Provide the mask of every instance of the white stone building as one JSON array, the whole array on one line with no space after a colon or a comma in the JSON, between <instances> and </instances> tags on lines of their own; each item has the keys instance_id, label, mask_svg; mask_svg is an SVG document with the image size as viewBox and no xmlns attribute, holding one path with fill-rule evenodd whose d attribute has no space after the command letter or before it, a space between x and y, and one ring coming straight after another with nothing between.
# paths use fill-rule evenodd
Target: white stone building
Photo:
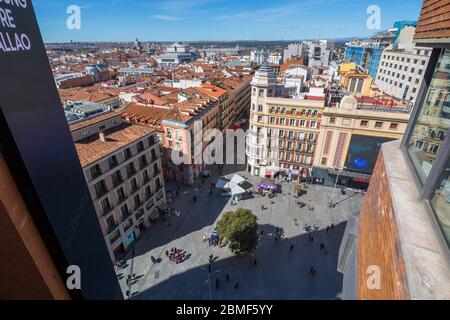
<instances>
[{"instance_id":1,"label":"white stone building","mask_svg":"<svg viewBox=\"0 0 450 320\"><path fill-rule=\"evenodd\" d=\"M431 50L427 48L416 47L413 42L414 27L405 27L400 34L396 43L388 47L383 51L379 66L375 83L383 92L396 98L414 103L419 92L429 60L431 54Z\"/></svg>"}]
</instances>

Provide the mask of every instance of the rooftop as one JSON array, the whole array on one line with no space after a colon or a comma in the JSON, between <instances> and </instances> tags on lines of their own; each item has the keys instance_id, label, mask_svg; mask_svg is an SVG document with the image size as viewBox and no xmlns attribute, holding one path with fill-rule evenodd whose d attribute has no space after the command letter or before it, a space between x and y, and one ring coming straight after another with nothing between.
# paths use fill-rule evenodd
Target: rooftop
<instances>
[{"instance_id":1,"label":"rooftop","mask_svg":"<svg viewBox=\"0 0 450 320\"><path fill-rule=\"evenodd\" d=\"M133 125L126 123L124 123L111 129L105 131L106 138L106 142L102 142L97 135L81 140L75 143L76 148L81 165L84 167L105 157L155 131L155 130L146 126L138 125Z\"/></svg>"}]
</instances>

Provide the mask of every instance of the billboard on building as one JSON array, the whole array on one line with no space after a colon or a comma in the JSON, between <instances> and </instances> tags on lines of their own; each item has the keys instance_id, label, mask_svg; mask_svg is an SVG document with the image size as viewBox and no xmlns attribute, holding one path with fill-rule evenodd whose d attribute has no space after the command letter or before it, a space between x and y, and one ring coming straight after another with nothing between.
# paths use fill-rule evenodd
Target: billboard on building
<instances>
[{"instance_id":1,"label":"billboard on building","mask_svg":"<svg viewBox=\"0 0 450 320\"><path fill-rule=\"evenodd\" d=\"M379 137L375 137L359 135L353 135L349 147L345 165L347 170L360 172L368 174L372 174L375 166L380 149L382 144L394 140L389 138Z\"/></svg>"}]
</instances>

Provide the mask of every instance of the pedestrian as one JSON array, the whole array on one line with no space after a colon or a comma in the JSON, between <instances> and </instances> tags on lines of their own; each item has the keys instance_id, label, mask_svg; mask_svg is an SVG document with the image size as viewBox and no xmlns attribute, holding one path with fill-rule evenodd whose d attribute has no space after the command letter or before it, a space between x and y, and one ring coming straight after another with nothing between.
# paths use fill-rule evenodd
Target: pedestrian
<instances>
[{"instance_id":1,"label":"pedestrian","mask_svg":"<svg viewBox=\"0 0 450 320\"><path fill-rule=\"evenodd\" d=\"M126 294L129 299L131 294L130 291L130 290L128 290L127 289Z\"/></svg>"},{"instance_id":2,"label":"pedestrian","mask_svg":"<svg viewBox=\"0 0 450 320\"><path fill-rule=\"evenodd\" d=\"M331 230L334 230L334 224L331 224Z\"/></svg>"},{"instance_id":3,"label":"pedestrian","mask_svg":"<svg viewBox=\"0 0 450 320\"><path fill-rule=\"evenodd\" d=\"M320 251L323 251L325 248L325 246L322 242L320 245Z\"/></svg>"},{"instance_id":4,"label":"pedestrian","mask_svg":"<svg viewBox=\"0 0 450 320\"><path fill-rule=\"evenodd\" d=\"M211 273L211 263L209 263L208 268L208 272Z\"/></svg>"},{"instance_id":5,"label":"pedestrian","mask_svg":"<svg viewBox=\"0 0 450 320\"><path fill-rule=\"evenodd\" d=\"M178 189L176 192L176 197L180 196L179 195Z\"/></svg>"},{"instance_id":6,"label":"pedestrian","mask_svg":"<svg viewBox=\"0 0 450 320\"><path fill-rule=\"evenodd\" d=\"M311 236L310 241L312 244L314 242L314 238L315 237Z\"/></svg>"},{"instance_id":7,"label":"pedestrian","mask_svg":"<svg viewBox=\"0 0 450 320\"><path fill-rule=\"evenodd\" d=\"M294 249L294 245L292 244L290 247L290 252L292 253Z\"/></svg>"},{"instance_id":8,"label":"pedestrian","mask_svg":"<svg viewBox=\"0 0 450 320\"><path fill-rule=\"evenodd\" d=\"M230 277L229 274L226 274L226 281L229 282L230 281Z\"/></svg>"},{"instance_id":9,"label":"pedestrian","mask_svg":"<svg viewBox=\"0 0 450 320\"><path fill-rule=\"evenodd\" d=\"M217 277L215 283L216 289L219 289L219 280Z\"/></svg>"},{"instance_id":10,"label":"pedestrian","mask_svg":"<svg viewBox=\"0 0 450 320\"><path fill-rule=\"evenodd\" d=\"M264 230L261 230L260 233L261 236L263 236L264 232Z\"/></svg>"},{"instance_id":11,"label":"pedestrian","mask_svg":"<svg viewBox=\"0 0 450 320\"><path fill-rule=\"evenodd\" d=\"M239 284L237 281L234 286L234 289L237 290L239 289Z\"/></svg>"},{"instance_id":12,"label":"pedestrian","mask_svg":"<svg viewBox=\"0 0 450 320\"><path fill-rule=\"evenodd\" d=\"M257 260L255 258L253 263L256 267L257 264Z\"/></svg>"},{"instance_id":13,"label":"pedestrian","mask_svg":"<svg viewBox=\"0 0 450 320\"><path fill-rule=\"evenodd\" d=\"M327 226L326 231L328 233L330 229L330 226Z\"/></svg>"}]
</instances>

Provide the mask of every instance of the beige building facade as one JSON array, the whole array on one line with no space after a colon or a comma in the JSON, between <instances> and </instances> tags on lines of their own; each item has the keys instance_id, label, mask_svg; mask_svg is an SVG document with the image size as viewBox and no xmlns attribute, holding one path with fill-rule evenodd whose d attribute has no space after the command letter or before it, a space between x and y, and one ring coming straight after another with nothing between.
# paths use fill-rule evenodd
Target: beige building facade
<instances>
[{"instance_id":1,"label":"beige building facade","mask_svg":"<svg viewBox=\"0 0 450 320\"><path fill-rule=\"evenodd\" d=\"M287 97L283 92L283 87L276 84L275 75L272 69L263 66L256 73L252 83L252 92L250 116L250 128L246 143L246 151L248 159L247 169L253 175L263 177L273 177L280 173L301 176L308 176L312 170L317 143L320 131L320 125L325 101L321 99L317 100L310 100L299 97Z\"/></svg>"},{"instance_id":2,"label":"beige building facade","mask_svg":"<svg viewBox=\"0 0 450 320\"><path fill-rule=\"evenodd\" d=\"M159 211L166 206L166 195L159 147L155 130L141 125L133 125L122 122L121 115L112 112L70 126L75 144L86 179L102 232L112 261L116 261L137 241L141 238L142 232L151 227L152 223L159 217Z\"/></svg>"},{"instance_id":3,"label":"beige building facade","mask_svg":"<svg viewBox=\"0 0 450 320\"><path fill-rule=\"evenodd\" d=\"M314 167L326 170L333 174L340 170L343 178L347 177L356 182L367 182L370 177L370 161L372 157L375 162L380 147L383 142L402 139L410 116L408 108L373 106L359 103L354 97L348 96L343 98L339 107L326 107L324 110L320 133L317 146L316 155L314 159ZM366 173L361 175L355 172Z\"/></svg>"}]
</instances>

